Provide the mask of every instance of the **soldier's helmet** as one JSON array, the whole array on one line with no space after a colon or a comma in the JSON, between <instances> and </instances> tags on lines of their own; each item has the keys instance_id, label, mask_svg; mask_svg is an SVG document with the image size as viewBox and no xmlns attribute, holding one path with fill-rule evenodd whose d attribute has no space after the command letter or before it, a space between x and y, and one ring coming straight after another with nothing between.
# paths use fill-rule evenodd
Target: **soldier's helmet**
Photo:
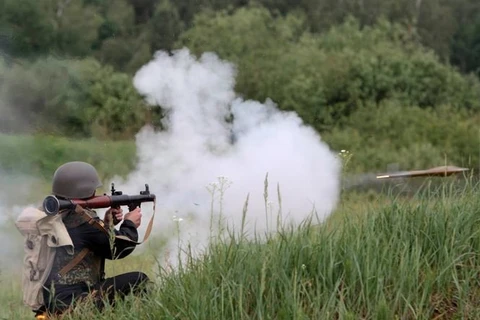
<instances>
[{"instance_id":1,"label":"soldier's helmet","mask_svg":"<svg viewBox=\"0 0 480 320\"><path fill-rule=\"evenodd\" d=\"M53 176L52 189L52 193L56 196L69 199L83 199L92 197L94 194L96 189L102 186L97 170L91 165L85 162L77 161L68 162L58 167Z\"/></svg>"}]
</instances>

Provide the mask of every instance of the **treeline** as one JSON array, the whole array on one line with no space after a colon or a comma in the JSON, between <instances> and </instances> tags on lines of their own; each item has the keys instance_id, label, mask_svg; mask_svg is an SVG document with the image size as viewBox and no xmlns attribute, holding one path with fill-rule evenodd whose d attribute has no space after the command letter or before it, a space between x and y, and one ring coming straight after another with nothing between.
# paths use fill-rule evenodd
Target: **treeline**
<instances>
[{"instance_id":1,"label":"treeline","mask_svg":"<svg viewBox=\"0 0 480 320\"><path fill-rule=\"evenodd\" d=\"M261 101L270 98L285 110L294 110L336 150L346 149L355 153L355 171L383 168L389 163L399 162L405 167L420 167L442 164L447 160L458 165L479 166L478 131L480 104L480 83L476 70L479 63L480 23L477 1L458 0L308 1L214 1L123 0L57 1L3 0L0 15L4 59L0 59L0 131L13 133L42 132L72 137L93 137L107 139L129 139L147 122L159 127L162 109L149 109L132 86L132 74L151 57L154 51L187 47L197 55L212 50L222 58L234 62L238 69L236 91L244 97Z\"/></svg>"},{"instance_id":2,"label":"treeline","mask_svg":"<svg viewBox=\"0 0 480 320\"><path fill-rule=\"evenodd\" d=\"M3 50L15 57L29 57L41 54L54 54L73 57L94 56L103 64L111 64L118 70L132 72L148 60L153 52L160 49L167 50L175 48L179 36L195 24L195 17L200 13L222 10L228 14L239 8L263 5L274 17L284 17L294 12L306 16L299 31L317 33L323 32L353 16L358 20L361 26L374 25L380 17L403 24L424 45L433 49L445 61L450 61L465 72L477 72L480 65L480 2L473 0L301 0L81 0L1 0L0 5L0 20Z\"/></svg>"}]
</instances>

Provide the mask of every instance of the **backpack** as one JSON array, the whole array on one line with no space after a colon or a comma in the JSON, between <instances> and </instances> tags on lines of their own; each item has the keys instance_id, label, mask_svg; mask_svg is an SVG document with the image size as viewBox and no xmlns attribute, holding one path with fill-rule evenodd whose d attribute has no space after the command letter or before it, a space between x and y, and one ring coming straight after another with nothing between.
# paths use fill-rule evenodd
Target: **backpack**
<instances>
[{"instance_id":1,"label":"backpack","mask_svg":"<svg viewBox=\"0 0 480 320\"><path fill-rule=\"evenodd\" d=\"M74 251L73 243L63 222L61 214L49 216L39 209L28 207L22 211L15 222L16 227L24 237L24 253L22 279L23 302L34 311L38 310L44 305L43 292L43 287L51 271L55 256L57 247L65 246L69 254L73 255Z\"/></svg>"}]
</instances>

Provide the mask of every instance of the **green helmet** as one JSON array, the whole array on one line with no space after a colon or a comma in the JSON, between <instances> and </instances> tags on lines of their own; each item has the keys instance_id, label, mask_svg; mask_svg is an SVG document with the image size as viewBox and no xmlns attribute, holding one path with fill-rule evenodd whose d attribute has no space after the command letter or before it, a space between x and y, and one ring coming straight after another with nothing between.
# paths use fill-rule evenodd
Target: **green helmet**
<instances>
[{"instance_id":1,"label":"green helmet","mask_svg":"<svg viewBox=\"0 0 480 320\"><path fill-rule=\"evenodd\" d=\"M81 199L88 198L94 195L96 189L102 186L96 169L91 165L85 162L75 161L66 163L57 168L53 176L52 193L56 196L72 199Z\"/></svg>"}]
</instances>

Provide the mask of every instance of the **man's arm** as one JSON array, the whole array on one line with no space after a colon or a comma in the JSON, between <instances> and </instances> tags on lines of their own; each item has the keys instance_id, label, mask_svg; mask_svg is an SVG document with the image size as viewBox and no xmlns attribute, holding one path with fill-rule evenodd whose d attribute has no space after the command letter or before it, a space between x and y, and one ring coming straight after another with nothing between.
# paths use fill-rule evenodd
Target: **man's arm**
<instances>
[{"instance_id":1,"label":"man's arm","mask_svg":"<svg viewBox=\"0 0 480 320\"><path fill-rule=\"evenodd\" d=\"M77 248L89 247L94 253L107 259L120 259L125 257L132 253L135 248L135 243L120 239L116 239L87 223L70 230L70 235L76 244ZM139 225L136 220L127 219L127 217L141 215L139 210L127 214L119 229L120 230L110 229L117 235L122 235L127 237L134 241L138 241L138 235L137 228Z\"/></svg>"}]
</instances>

